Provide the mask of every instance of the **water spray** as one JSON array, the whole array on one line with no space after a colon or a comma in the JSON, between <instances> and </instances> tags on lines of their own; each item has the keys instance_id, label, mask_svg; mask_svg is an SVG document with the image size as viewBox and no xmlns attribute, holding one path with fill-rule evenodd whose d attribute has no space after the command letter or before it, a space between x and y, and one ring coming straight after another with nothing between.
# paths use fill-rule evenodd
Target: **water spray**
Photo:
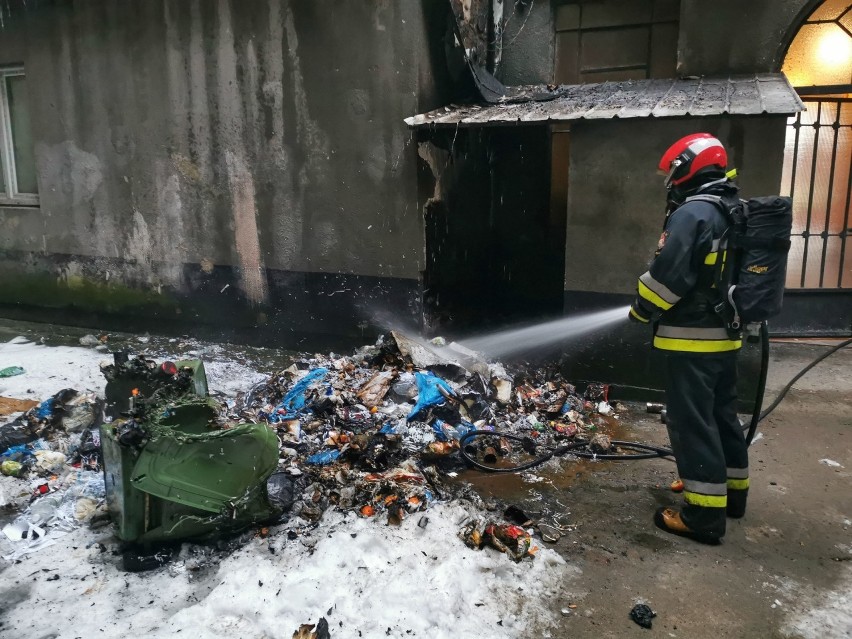
<instances>
[{"instance_id":1,"label":"water spray","mask_svg":"<svg viewBox=\"0 0 852 639\"><path fill-rule=\"evenodd\" d=\"M496 431L471 430L460 439L461 456L473 467L486 472L508 473L528 470L556 457L567 455L588 459L618 461L631 461L658 458L674 459L672 449L635 442L613 440L611 444L617 448L632 451L628 453L599 454L583 449L588 442L572 442L558 446L543 446L529 437L521 437ZM852 339L848 339L836 345L815 359L790 380L770 405L762 411L768 368L769 336L767 324L763 322L760 327L759 339L761 347L761 368L751 423L744 428L747 445L752 444L758 424L770 414L781 402L797 380L825 359L839 350L852 345ZM476 438L487 440L513 439L534 459L525 463L499 468L480 464L474 457L471 445ZM616 314L616 309L583 317L601 315L607 323L614 323L618 319L606 320L607 314ZM578 335L589 331L579 328L583 323L577 322ZM493 334L480 339L492 339L501 334ZM566 320L578 320L582 318L566 318ZM548 324L560 324L562 320ZM617 309L617 313L622 313L622 309Z\"/></svg>"},{"instance_id":2,"label":"water spray","mask_svg":"<svg viewBox=\"0 0 852 639\"><path fill-rule=\"evenodd\" d=\"M524 327L504 330L467 338L459 341L465 347L492 357L499 358L537 349L559 342L571 340L606 328L622 321L626 321L630 306L623 306L618 308L572 316Z\"/></svg>"}]
</instances>

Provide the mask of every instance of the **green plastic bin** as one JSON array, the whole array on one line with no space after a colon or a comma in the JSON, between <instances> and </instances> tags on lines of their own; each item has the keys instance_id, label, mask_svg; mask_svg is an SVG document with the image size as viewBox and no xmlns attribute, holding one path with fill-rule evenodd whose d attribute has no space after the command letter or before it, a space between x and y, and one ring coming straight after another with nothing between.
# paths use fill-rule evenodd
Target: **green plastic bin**
<instances>
[{"instance_id":1,"label":"green plastic bin","mask_svg":"<svg viewBox=\"0 0 852 639\"><path fill-rule=\"evenodd\" d=\"M278 465L278 441L275 432L264 424L244 424L225 429L211 429L210 425L217 413L217 404L209 398L192 396L164 405L143 424L152 436L141 449L120 444L115 434L123 419L100 426L108 507L121 540L141 543L211 536L230 532L269 518L275 514L267 499L266 481Z\"/></svg>"}]
</instances>

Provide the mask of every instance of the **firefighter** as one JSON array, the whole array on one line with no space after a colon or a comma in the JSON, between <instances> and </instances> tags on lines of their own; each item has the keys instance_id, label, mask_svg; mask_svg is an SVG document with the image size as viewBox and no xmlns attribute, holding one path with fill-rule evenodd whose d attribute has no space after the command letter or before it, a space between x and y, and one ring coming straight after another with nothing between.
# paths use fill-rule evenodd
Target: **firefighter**
<instances>
[{"instance_id":1,"label":"firefighter","mask_svg":"<svg viewBox=\"0 0 852 639\"><path fill-rule=\"evenodd\" d=\"M637 296L629 311L630 320L654 326L653 346L667 355L667 429L684 487L683 509L660 508L653 517L656 526L667 532L710 544L719 543L726 530L726 516L737 518L744 516L748 489L747 445L737 413L737 354L742 344L742 334L731 330L716 309L721 297L714 283L725 266L728 222L721 208L703 199L689 200L696 195L715 195L732 204L738 200L738 187L726 173L727 153L719 140L707 133L697 133L678 140L667 150L658 164L668 193L664 229L648 271L638 277Z\"/></svg>"}]
</instances>

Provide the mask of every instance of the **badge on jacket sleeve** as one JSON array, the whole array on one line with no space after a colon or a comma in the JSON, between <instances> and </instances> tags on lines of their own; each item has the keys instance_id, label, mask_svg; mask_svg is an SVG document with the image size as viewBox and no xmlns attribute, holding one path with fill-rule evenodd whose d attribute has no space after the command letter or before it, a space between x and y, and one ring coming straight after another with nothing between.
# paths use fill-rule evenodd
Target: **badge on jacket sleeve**
<instances>
[{"instance_id":1,"label":"badge on jacket sleeve","mask_svg":"<svg viewBox=\"0 0 852 639\"><path fill-rule=\"evenodd\" d=\"M665 245L669 233L668 231L664 231L660 236L657 247L657 255L662 250Z\"/></svg>"}]
</instances>

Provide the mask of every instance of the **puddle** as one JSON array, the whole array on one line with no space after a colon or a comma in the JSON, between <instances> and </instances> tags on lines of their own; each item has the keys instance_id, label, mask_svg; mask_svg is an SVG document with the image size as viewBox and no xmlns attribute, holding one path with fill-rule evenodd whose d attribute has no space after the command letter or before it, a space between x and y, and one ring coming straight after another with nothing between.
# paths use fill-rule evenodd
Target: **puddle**
<instances>
[{"instance_id":1,"label":"puddle","mask_svg":"<svg viewBox=\"0 0 852 639\"><path fill-rule=\"evenodd\" d=\"M482 497L488 499L494 498L510 503L517 503L532 498L556 495L580 482L587 474L608 470L616 462L598 461L567 456L563 458L553 459L538 467L518 473L489 473L470 468L460 472L454 481L469 484ZM638 407L631 407L628 411L622 413L622 418L604 417L605 425L597 429L594 433L604 433L613 439L629 441L636 438L626 422L632 422L639 414Z\"/></svg>"}]
</instances>

